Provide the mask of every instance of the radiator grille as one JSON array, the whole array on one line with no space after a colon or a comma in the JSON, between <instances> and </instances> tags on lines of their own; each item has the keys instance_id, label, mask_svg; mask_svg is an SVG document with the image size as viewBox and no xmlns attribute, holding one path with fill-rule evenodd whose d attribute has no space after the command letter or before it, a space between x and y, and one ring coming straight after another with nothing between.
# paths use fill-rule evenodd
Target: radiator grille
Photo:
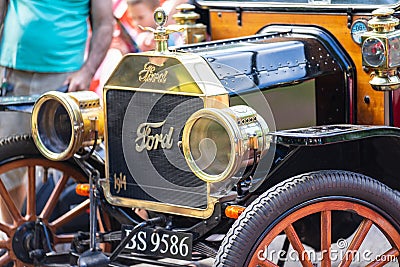
<instances>
[{"instance_id":1,"label":"radiator grille","mask_svg":"<svg viewBox=\"0 0 400 267\"><path fill-rule=\"evenodd\" d=\"M178 145L185 123L190 115L204 106L203 100L198 97L125 90L108 90L106 94L106 101L108 160L108 170L110 186L110 193L115 197L119 197L193 208L203 209L207 208L207 185L194 175L189 169L185 161L182 151ZM160 141L156 147L149 139L157 135L163 137L165 141L171 141L173 145L169 148L161 148ZM116 178L121 180L126 176L126 189L115 184ZM141 126L149 131L145 138L137 131ZM147 144L151 149L144 148L141 152L136 148L143 144Z\"/></svg>"}]
</instances>

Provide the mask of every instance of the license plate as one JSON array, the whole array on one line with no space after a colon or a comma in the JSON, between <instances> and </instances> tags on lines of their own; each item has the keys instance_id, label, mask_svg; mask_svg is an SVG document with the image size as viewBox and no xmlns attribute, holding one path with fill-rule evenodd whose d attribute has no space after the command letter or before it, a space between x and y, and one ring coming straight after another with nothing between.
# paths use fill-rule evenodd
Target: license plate
<instances>
[{"instance_id":1,"label":"license plate","mask_svg":"<svg viewBox=\"0 0 400 267\"><path fill-rule=\"evenodd\" d=\"M143 228L135 234L126 246L125 250L136 253L177 259L187 260L191 260L192 252L192 243L193 239L192 234L179 232L170 231L162 229L147 228ZM122 239L129 235L133 228L131 225L122 225Z\"/></svg>"}]
</instances>

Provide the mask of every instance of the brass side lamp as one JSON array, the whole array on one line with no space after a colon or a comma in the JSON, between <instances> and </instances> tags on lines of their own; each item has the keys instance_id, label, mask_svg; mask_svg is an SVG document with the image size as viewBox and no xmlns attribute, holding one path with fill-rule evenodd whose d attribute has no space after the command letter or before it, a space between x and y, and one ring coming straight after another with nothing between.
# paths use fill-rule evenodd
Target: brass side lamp
<instances>
[{"instance_id":1,"label":"brass side lamp","mask_svg":"<svg viewBox=\"0 0 400 267\"><path fill-rule=\"evenodd\" d=\"M369 82L374 90L381 91L392 91L400 88L400 78L398 74L398 68L400 65L400 31L395 28L399 23L399 19L393 17L394 9L383 8L373 11L372 13L374 17L368 21L368 26L373 30L364 33L362 36L362 65L373 70L372 78Z\"/></svg>"}]
</instances>

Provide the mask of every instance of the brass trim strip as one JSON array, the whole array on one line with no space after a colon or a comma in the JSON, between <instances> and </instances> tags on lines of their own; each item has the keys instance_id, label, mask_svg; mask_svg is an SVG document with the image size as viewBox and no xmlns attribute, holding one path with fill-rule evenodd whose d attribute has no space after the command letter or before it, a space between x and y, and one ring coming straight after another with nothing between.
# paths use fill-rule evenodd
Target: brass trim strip
<instances>
[{"instance_id":1,"label":"brass trim strip","mask_svg":"<svg viewBox=\"0 0 400 267\"><path fill-rule=\"evenodd\" d=\"M166 94L182 95L187 96L195 96L199 97L202 96L206 96L203 94L198 94L186 92L167 91L163 90L145 89L139 88L135 88L123 86L118 86L108 85L104 87L104 92L108 91L109 90L123 90L143 92L155 93Z\"/></svg>"},{"instance_id":2,"label":"brass trim strip","mask_svg":"<svg viewBox=\"0 0 400 267\"><path fill-rule=\"evenodd\" d=\"M218 199L209 196L210 186L207 182L208 200L207 208L205 210L181 206L177 206L169 204L153 202L142 200L138 200L127 198L121 197L117 197L113 196L110 192L110 185L108 177L105 182L104 179L102 185L105 195L108 202L112 204L112 205L130 207L134 207L146 209L153 211L172 214L179 215L184 215L190 217L205 219L210 217L213 214L215 205L218 201ZM107 172L108 175L108 169Z\"/></svg>"}]
</instances>

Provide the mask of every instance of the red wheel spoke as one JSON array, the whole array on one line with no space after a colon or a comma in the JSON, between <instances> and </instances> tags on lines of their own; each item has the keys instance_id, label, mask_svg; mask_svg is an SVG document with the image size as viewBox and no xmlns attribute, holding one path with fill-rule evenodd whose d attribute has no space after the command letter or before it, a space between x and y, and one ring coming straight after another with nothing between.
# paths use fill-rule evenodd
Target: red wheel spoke
<instances>
[{"instance_id":1,"label":"red wheel spoke","mask_svg":"<svg viewBox=\"0 0 400 267\"><path fill-rule=\"evenodd\" d=\"M36 170L35 166L29 166L28 171L28 184L27 203L27 216L28 220L32 218L33 219L35 219L36 213Z\"/></svg>"},{"instance_id":2,"label":"red wheel spoke","mask_svg":"<svg viewBox=\"0 0 400 267\"><path fill-rule=\"evenodd\" d=\"M0 257L0 266L4 266L11 261L11 258L8 252L5 253L5 254Z\"/></svg>"},{"instance_id":3,"label":"red wheel spoke","mask_svg":"<svg viewBox=\"0 0 400 267\"><path fill-rule=\"evenodd\" d=\"M399 250L395 249L396 248L391 248L391 249L387 251L383 254L377 257L378 258L366 266L369 267L378 267L383 266L388 263L393 261L400 255Z\"/></svg>"},{"instance_id":4,"label":"red wheel spoke","mask_svg":"<svg viewBox=\"0 0 400 267\"><path fill-rule=\"evenodd\" d=\"M350 212L357 214L363 218L363 220L358 227L339 266L349 266L352 262L358 251L365 240L372 226L375 225L383 234L392 248L387 251L378 257L376 261L370 263L369 267L382 266L389 262L393 262L396 258L400 260L400 233L383 217L378 213L364 206L345 201L327 201L313 204L292 213L283 219L274 227L269 232L258 245L255 251L259 251L268 249L272 242L276 241L278 236L284 231L292 246L299 256L302 266L311 266L310 260L296 231L293 227L294 223L310 215L320 214L321 229L320 230L321 238L320 242L321 246L322 255L321 267L332 267L332 255L328 254L331 250L332 240L332 228L334 223L332 215L332 211ZM255 252L249 261L251 266L263 266L269 264L266 260L265 262Z\"/></svg>"},{"instance_id":5,"label":"red wheel spoke","mask_svg":"<svg viewBox=\"0 0 400 267\"><path fill-rule=\"evenodd\" d=\"M4 248L11 249L11 240L9 239L5 240L0 240L0 248Z\"/></svg>"},{"instance_id":6,"label":"red wheel spoke","mask_svg":"<svg viewBox=\"0 0 400 267\"><path fill-rule=\"evenodd\" d=\"M321 247L322 259L321 266L324 267L330 267L331 265L331 211L322 211L321 214Z\"/></svg>"},{"instance_id":7,"label":"red wheel spoke","mask_svg":"<svg viewBox=\"0 0 400 267\"><path fill-rule=\"evenodd\" d=\"M27 183L21 188L24 195L20 195L19 191L15 190L10 193L5 187L4 183L0 180L0 198L1 204L7 218L4 218L5 222L0 222L0 232L5 232L4 240L0 240L0 249L5 249L7 252L0 257L0 266L4 266L12 262L14 267L25 266L34 266L25 263L16 257L16 253L20 253L22 251L14 251L12 244L16 229L23 231L21 227L26 223L35 222L37 216L38 208L36 204L37 198L36 193L36 181L40 177L35 174L38 166L42 172L43 167L43 183L47 182L48 172L55 170L62 175L55 185L40 215L48 229L52 239L52 244L71 244L76 233L61 234L56 234L60 227L69 222L88 210L90 204L88 199L71 210L61 216L51 223L49 223L49 219L59 201L69 179L72 179L79 183L83 183L87 182L86 176L77 168L71 167L69 163L49 161L43 158L26 158L15 160L4 164L0 166L0 174L7 173L11 171L18 170L19 172L27 174ZM26 199L26 216L22 217L18 202L24 199ZM108 231L109 224L105 224L101 231ZM14 202L14 195L20 196L21 200ZM108 218L107 214L103 214L104 218Z\"/></svg>"},{"instance_id":8,"label":"red wheel spoke","mask_svg":"<svg viewBox=\"0 0 400 267\"><path fill-rule=\"evenodd\" d=\"M9 237L11 229L14 226L4 223L0 223L0 231L5 232Z\"/></svg>"},{"instance_id":9,"label":"red wheel spoke","mask_svg":"<svg viewBox=\"0 0 400 267\"><path fill-rule=\"evenodd\" d=\"M41 218L48 219L52 213L62 192L65 187L66 182L67 182L69 177L68 175L64 173L62 177L57 183L54 190L53 191L47 202L40 215Z\"/></svg>"},{"instance_id":10,"label":"red wheel spoke","mask_svg":"<svg viewBox=\"0 0 400 267\"><path fill-rule=\"evenodd\" d=\"M50 226L55 228L56 229L71 221L74 218L78 216L87 210L89 207L90 202L89 199L88 199L83 202L66 213L60 217L49 224Z\"/></svg>"},{"instance_id":11,"label":"red wheel spoke","mask_svg":"<svg viewBox=\"0 0 400 267\"><path fill-rule=\"evenodd\" d=\"M368 233L370 229L373 224L371 220L367 219L364 219L361 223L357 230L355 235L350 244L346 252L344 257L341 261L339 265L339 267L346 267L350 266L354 256L354 254L360 247Z\"/></svg>"},{"instance_id":12,"label":"red wheel spoke","mask_svg":"<svg viewBox=\"0 0 400 267\"><path fill-rule=\"evenodd\" d=\"M14 266L19 267L25 267L26 265L22 262L21 262L18 260L14 262Z\"/></svg>"},{"instance_id":13,"label":"red wheel spoke","mask_svg":"<svg viewBox=\"0 0 400 267\"><path fill-rule=\"evenodd\" d=\"M297 252L299 256L299 258L302 264L302 266L307 267L313 267L313 265L310 260L307 253L304 248L303 244L301 243L300 239L295 230L292 224L291 224L284 230L292 246Z\"/></svg>"},{"instance_id":14,"label":"red wheel spoke","mask_svg":"<svg viewBox=\"0 0 400 267\"><path fill-rule=\"evenodd\" d=\"M18 222L22 221L22 217L20 213L20 212L15 205L15 204L10 195L5 187L3 182L0 179L0 194L3 199L4 200L11 215L14 221L14 222Z\"/></svg>"}]
</instances>

